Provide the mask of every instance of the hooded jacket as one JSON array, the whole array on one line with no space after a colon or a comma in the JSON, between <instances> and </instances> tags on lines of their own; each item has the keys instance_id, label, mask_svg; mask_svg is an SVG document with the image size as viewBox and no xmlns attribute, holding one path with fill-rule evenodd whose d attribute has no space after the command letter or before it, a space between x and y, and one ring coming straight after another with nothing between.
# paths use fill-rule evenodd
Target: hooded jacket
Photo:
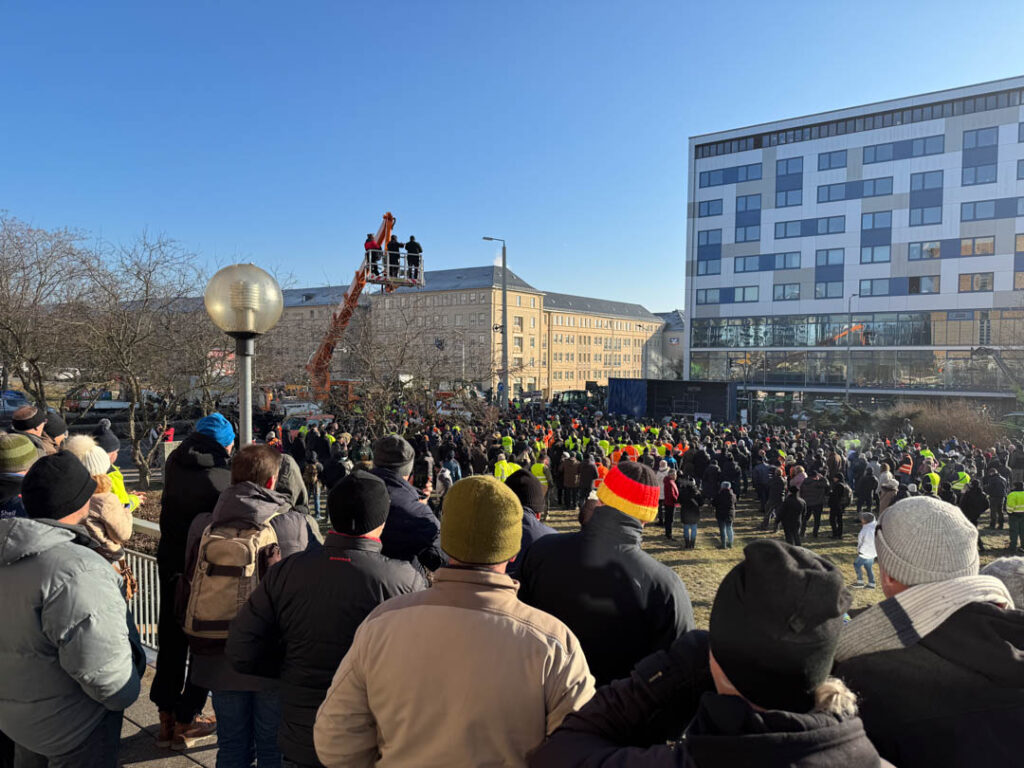
<instances>
[{"instance_id":1,"label":"hooded jacket","mask_svg":"<svg viewBox=\"0 0 1024 768\"><path fill-rule=\"evenodd\" d=\"M226 652L236 672L281 680L282 716L278 740L287 759L303 764L318 765L313 743L313 727L317 711L339 665L351 645L357 628L370 612L386 599L427 588L426 580L407 562L383 557L379 540L362 537L351 537L331 532L323 549L301 553L271 568L232 624Z\"/></svg>"},{"instance_id":2,"label":"hooded jacket","mask_svg":"<svg viewBox=\"0 0 1024 768\"><path fill-rule=\"evenodd\" d=\"M230 485L229 458L225 448L204 433L192 432L167 458L164 469L164 488L161 498L160 528L161 532L157 553L157 561L162 580L184 572L188 534L192 523L197 515L212 512L222 491Z\"/></svg>"},{"instance_id":3,"label":"hooded jacket","mask_svg":"<svg viewBox=\"0 0 1024 768\"><path fill-rule=\"evenodd\" d=\"M990 603L970 603L954 613L937 628L909 647L855 656L837 664L834 670L858 695L865 729L881 755L901 768L935 768L943 766L1008 766L1020 763L1020 741L1017 735L1024 729L1024 611L1003 609Z\"/></svg>"},{"instance_id":4,"label":"hooded jacket","mask_svg":"<svg viewBox=\"0 0 1024 768\"><path fill-rule=\"evenodd\" d=\"M815 506L824 506L826 501L829 489L829 481L819 475L816 477L809 477L804 481L800 487L800 495L803 499L808 507Z\"/></svg>"},{"instance_id":5,"label":"hooded jacket","mask_svg":"<svg viewBox=\"0 0 1024 768\"><path fill-rule=\"evenodd\" d=\"M673 570L655 560L641 549L642 527L639 521L610 507L598 507L581 531L544 537L533 544L526 554L520 573L520 598L525 602L560 619L568 626L579 639L598 685L626 675L637 661L655 650L668 647L680 634L694 628L694 619L689 596L683 583Z\"/></svg>"},{"instance_id":6,"label":"hooded jacket","mask_svg":"<svg viewBox=\"0 0 1024 768\"><path fill-rule=\"evenodd\" d=\"M307 515L291 507L291 498L248 481L229 486L220 496L212 514L196 516L188 535L187 557L183 582L188 589L198 558L198 552L203 533L207 526L241 521L256 525L268 523L276 533L282 561L301 551L320 548L319 540L310 534ZM270 687L264 679L234 672L224 655L224 643L216 641L189 639L193 650L191 679L196 684L214 690L246 691L261 690ZM188 600L180 594L179 604L184 606Z\"/></svg>"},{"instance_id":7,"label":"hooded jacket","mask_svg":"<svg viewBox=\"0 0 1024 768\"><path fill-rule=\"evenodd\" d=\"M880 761L858 717L843 718L827 713L799 714L776 710L756 711L743 698L716 694L709 667L707 632L691 632L677 641L671 649L653 654L639 663L630 676L599 690L586 706L567 717L562 726L530 756L529 768L734 768L741 766L792 768L876 768ZM679 738L685 728L685 741ZM666 746L665 740L678 742Z\"/></svg>"},{"instance_id":8,"label":"hooded jacket","mask_svg":"<svg viewBox=\"0 0 1024 768\"><path fill-rule=\"evenodd\" d=\"M24 747L45 756L55 756L74 749L90 734L107 712L124 710L138 698L141 678L134 662L126 605L120 590L121 580L107 561L91 549L93 543L83 529L51 521L16 518L0 521L0 590L4 606L4 628L0 635L0 730Z\"/></svg>"},{"instance_id":9,"label":"hooded jacket","mask_svg":"<svg viewBox=\"0 0 1024 768\"><path fill-rule=\"evenodd\" d=\"M390 508L381 539L384 556L411 562L418 560L423 567L433 571L442 566L448 561L440 549L440 524L430 507L421 502L419 494L413 486L394 469L378 467L371 472L385 482L390 498Z\"/></svg>"}]
</instances>

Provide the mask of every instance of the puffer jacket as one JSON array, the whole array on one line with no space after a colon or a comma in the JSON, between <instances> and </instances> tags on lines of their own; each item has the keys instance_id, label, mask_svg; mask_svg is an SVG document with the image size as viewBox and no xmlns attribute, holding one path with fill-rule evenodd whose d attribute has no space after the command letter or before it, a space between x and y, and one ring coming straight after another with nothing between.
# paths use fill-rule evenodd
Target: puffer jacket
<instances>
[{"instance_id":1,"label":"puffer jacket","mask_svg":"<svg viewBox=\"0 0 1024 768\"><path fill-rule=\"evenodd\" d=\"M157 553L157 562L162 581L184 572L188 535L192 522L197 515L212 512L222 491L231 484L228 453L212 437L193 431L168 457L164 469L164 488L161 498L160 528L161 532Z\"/></svg>"},{"instance_id":2,"label":"puffer jacket","mask_svg":"<svg viewBox=\"0 0 1024 768\"><path fill-rule=\"evenodd\" d=\"M824 478L819 476L807 478L800 487L800 495L808 506L823 506L826 501L829 489L829 482Z\"/></svg>"},{"instance_id":3,"label":"puffer jacket","mask_svg":"<svg viewBox=\"0 0 1024 768\"><path fill-rule=\"evenodd\" d=\"M387 485L390 501L389 513L382 536L383 552L384 556L411 562L417 560L427 570L435 570L448 562L440 547L440 524L430 507L421 501L419 492L394 470L386 468L376 468L371 471Z\"/></svg>"},{"instance_id":4,"label":"puffer jacket","mask_svg":"<svg viewBox=\"0 0 1024 768\"><path fill-rule=\"evenodd\" d=\"M189 533L185 571L178 600L179 612L186 605L203 532L211 524L220 525L238 521L260 524L269 523L277 537L282 561L295 553L320 548L319 540L310 533L308 517L300 511L291 507L291 501L288 496L247 481L229 486L221 495L212 514L199 515L194 520ZM191 679L195 684L214 690L255 691L273 687L264 679L235 672L224 655L224 641L189 639L193 651Z\"/></svg>"},{"instance_id":5,"label":"puffer jacket","mask_svg":"<svg viewBox=\"0 0 1024 768\"><path fill-rule=\"evenodd\" d=\"M0 591L2 595L4 623L0 638L0 730L23 746L46 757L62 754L79 745L96 727L107 711L122 711L136 700L140 691L140 675L129 629L131 621L121 591L121 580L105 559L92 550L94 544L84 529L49 521L14 518L0 521Z\"/></svg>"},{"instance_id":6,"label":"puffer jacket","mask_svg":"<svg viewBox=\"0 0 1024 768\"><path fill-rule=\"evenodd\" d=\"M340 662L348 650L359 625L375 607L391 597L425 589L428 583L410 563L382 556L380 540L329 533L324 549L301 553L271 568L232 624L226 652L236 672L281 680L282 714L279 739L285 757L306 766L318 764L313 744L313 720Z\"/></svg>"},{"instance_id":7,"label":"puffer jacket","mask_svg":"<svg viewBox=\"0 0 1024 768\"><path fill-rule=\"evenodd\" d=\"M120 560L124 555L123 545L131 537L133 528L133 516L113 493L95 494L89 501L89 513L83 524L89 534L100 546L95 550L109 561L114 562Z\"/></svg>"},{"instance_id":8,"label":"puffer jacket","mask_svg":"<svg viewBox=\"0 0 1024 768\"><path fill-rule=\"evenodd\" d=\"M681 512L682 523L688 525L698 524L700 522L701 506L703 502L703 496L692 481L685 481L679 484L679 504Z\"/></svg>"}]
</instances>

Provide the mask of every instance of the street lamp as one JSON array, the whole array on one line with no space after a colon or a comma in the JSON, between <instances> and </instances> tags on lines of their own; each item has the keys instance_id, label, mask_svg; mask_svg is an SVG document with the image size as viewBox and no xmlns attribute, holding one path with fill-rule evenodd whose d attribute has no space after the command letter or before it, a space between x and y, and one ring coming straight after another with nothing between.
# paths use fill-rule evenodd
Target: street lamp
<instances>
[{"instance_id":1,"label":"street lamp","mask_svg":"<svg viewBox=\"0 0 1024 768\"><path fill-rule=\"evenodd\" d=\"M236 340L236 369L239 373L239 445L243 446L252 442L252 361L255 337L272 329L280 319L283 309L283 294L277 282L268 272L252 264L235 264L219 270L208 282L204 295L205 307L212 321L217 327Z\"/></svg>"},{"instance_id":2,"label":"street lamp","mask_svg":"<svg viewBox=\"0 0 1024 768\"><path fill-rule=\"evenodd\" d=\"M848 315L847 338L847 359L846 374L845 401L848 405L850 398L852 359L852 337L853 333L852 320L852 300L860 295L857 293L852 293L848 299Z\"/></svg>"},{"instance_id":3,"label":"street lamp","mask_svg":"<svg viewBox=\"0 0 1024 768\"><path fill-rule=\"evenodd\" d=\"M500 387L502 391L501 406L501 411L507 411L508 407L509 393L508 368L508 315L507 292L507 263L506 244L504 239L486 236L481 239L488 241L500 241L502 245L502 322L501 326L502 332L502 379Z\"/></svg>"}]
</instances>

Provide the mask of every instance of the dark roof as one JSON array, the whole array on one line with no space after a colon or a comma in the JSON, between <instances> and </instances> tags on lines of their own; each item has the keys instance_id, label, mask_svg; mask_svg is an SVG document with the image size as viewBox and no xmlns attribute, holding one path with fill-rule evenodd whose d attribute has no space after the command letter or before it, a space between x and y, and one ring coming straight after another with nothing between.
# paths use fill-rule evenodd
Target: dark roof
<instances>
[{"instance_id":1,"label":"dark roof","mask_svg":"<svg viewBox=\"0 0 1024 768\"><path fill-rule=\"evenodd\" d=\"M288 307L338 305L342 299L347 286L323 286L319 287L283 290L284 306Z\"/></svg>"},{"instance_id":2,"label":"dark roof","mask_svg":"<svg viewBox=\"0 0 1024 768\"><path fill-rule=\"evenodd\" d=\"M665 330L685 330L684 314L682 310L673 310L669 312L656 312L654 314L665 321L666 325Z\"/></svg>"},{"instance_id":3,"label":"dark roof","mask_svg":"<svg viewBox=\"0 0 1024 768\"><path fill-rule=\"evenodd\" d=\"M649 321L660 321L661 319L642 306L638 304L605 300L558 293L544 293L544 308L548 310L557 310L627 317Z\"/></svg>"}]
</instances>

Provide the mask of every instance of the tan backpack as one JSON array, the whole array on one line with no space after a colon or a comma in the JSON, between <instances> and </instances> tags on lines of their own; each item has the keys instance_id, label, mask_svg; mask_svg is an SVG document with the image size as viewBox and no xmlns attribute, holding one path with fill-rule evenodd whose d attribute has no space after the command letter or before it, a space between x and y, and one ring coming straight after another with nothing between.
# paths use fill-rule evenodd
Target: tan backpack
<instances>
[{"instance_id":1,"label":"tan backpack","mask_svg":"<svg viewBox=\"0 0 1024 768\"><path fill-rule=\"evenodd\" d=\"M207 526L201 537L184 619L184 632L191 637L226 641L230 624L256 587L268 568L280 559L280 550L276 533L270 523L274 518L288 510L290 505L285 504L262 524L233 523Z\"/></svg>"}]
</instances>

